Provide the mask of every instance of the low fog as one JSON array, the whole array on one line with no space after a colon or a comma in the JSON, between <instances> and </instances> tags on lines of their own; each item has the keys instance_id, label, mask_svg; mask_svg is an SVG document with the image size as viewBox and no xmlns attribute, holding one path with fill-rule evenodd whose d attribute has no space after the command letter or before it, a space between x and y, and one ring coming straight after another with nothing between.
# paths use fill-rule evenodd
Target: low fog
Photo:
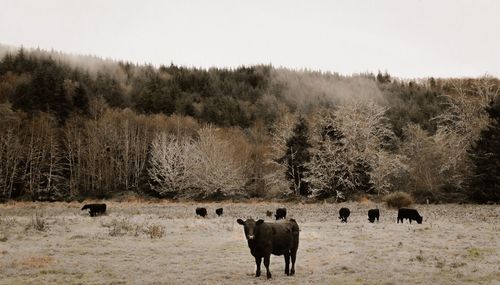
<instances>
[{"instance_id":1,"label":"low fog","mask_svg":"<svg viewBox=\"0 0 500 285\"><path fill-rule=\"evenodd\" d=\"M353 100L370 99L380 103L384 101L384 97L377 84L374 80L366 75L343 76L335 73L327 73L304 70L300 71L284 68L272 69L272 82L282 87L284 99L295 105L300 110L306 111L319 105L332 105L343 102L347 100Z\"/></svg>"}]
</instances>

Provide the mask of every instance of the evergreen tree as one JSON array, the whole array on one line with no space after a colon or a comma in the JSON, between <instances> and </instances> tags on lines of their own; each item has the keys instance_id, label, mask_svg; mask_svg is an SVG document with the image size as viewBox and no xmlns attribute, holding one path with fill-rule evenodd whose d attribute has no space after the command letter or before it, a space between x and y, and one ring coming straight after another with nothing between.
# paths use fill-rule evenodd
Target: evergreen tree
<instances>
[{"instance_id":1,"label":"evergreen tree","mask_svg":"<svg viewBox=\"0 0 500 285\"><path fill-rule=\"evenodd\" d=\"M98 73L97 77L95 81L94 88L93 92L98 96L102 96L106 101L107 104L111 107L118 107L123 108L127 105L124 99L124 95L118 82L116 79L109 75L104 73Z\"/></svg>"},{"instance_id":2,"label":"evergreen tree","mask_svg":"<svg viewBox=\"0 0 500 285\"><path fill-rule=\"evenodd\" d=\"M286 176L292 183L291 189L294 193L306 196L310 194L309 183L304 180L309 170L306 165L310 160L311 156L309 150L311 146L308 140L308 125L304 118L300 118L293 131L293 135L286 142L287 150L285 156L281 159L286 162L287 169Z\"/></svg>"},{"instance_id":3,"label":"evergreen tree","mask_svg":"<svg viewBox=\"0 0 500 285\"><path fill-rule=\"evenodd\" d=\"M492 121L490 125L486 129L482 131L480 139L470 152L470 156L473 163L473 176L471 177L470 184L472 199L479 202L500 202L500 100L498 97L490 106L487 110Z\"/></svg>"}]
</instances>

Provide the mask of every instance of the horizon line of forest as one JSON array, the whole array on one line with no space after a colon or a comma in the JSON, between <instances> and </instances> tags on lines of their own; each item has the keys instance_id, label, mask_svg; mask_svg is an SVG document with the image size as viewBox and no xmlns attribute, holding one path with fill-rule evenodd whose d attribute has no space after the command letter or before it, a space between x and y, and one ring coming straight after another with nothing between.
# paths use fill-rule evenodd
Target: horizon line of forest
<instances>
[{"instance_id":1,"label":"horizon line of forest","mask_svg":"<svg viewBox=\"0 0 500 285\"><path fill-rule=\"evenodd\" d=\"M333 198L339 201L350 200L364 194L381 196L398 191L409 192L417 201L448 202L500 202L500 170L500 81L493 77L450 79L398 80L385 73L344 76L333 73L292 70L263 65L225 69L203 69L180 67L173 64L158 67L100 60L35 50L6 53L0 61L0 201L23 199L38 201L55 201L88 198L107 198L130 191L143 195L174 199L228 199L238 197L280 198L298 196L316 199Z\"/></svg>"}]
</instances>

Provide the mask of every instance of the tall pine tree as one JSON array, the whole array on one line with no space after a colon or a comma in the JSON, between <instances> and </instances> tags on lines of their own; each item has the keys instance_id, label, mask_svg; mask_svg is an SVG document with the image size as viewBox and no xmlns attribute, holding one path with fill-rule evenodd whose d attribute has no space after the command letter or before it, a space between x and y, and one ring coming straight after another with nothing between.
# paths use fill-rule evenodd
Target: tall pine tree
<instances>
[{"instance_id":1,"label":"tall pine tree","mask_svg":"<svg viewBox=\"0 0 500 285\"><path fill-rule=\"evenodd\" d=\"M496 98L487 110L492 121L490 125L486 129L481 132L480 138L475 146L471 150L470 155L473 165L473 175L470 180L471 198L478 202L500 202L500 98Z\"/></svg>"},{"instance_id":2,"label":"tall pine tree","mask_svg":"<svg viewBox=\"0 0 500 285\"><path fill-rule=\"evenodd\" d=\"M306 120L304 118L300 118L293 131L293 135L288 140L286 144L287 150L285 155L282 160L286 161L287 170L286 175L288 179L292 181L291 190L296 194L306 196L310 194L309 183L303 179L309 170L306 165L310 160L311 156L309 150L311 146L308 140L308 128Z\"/></svg>"}]
</instances>

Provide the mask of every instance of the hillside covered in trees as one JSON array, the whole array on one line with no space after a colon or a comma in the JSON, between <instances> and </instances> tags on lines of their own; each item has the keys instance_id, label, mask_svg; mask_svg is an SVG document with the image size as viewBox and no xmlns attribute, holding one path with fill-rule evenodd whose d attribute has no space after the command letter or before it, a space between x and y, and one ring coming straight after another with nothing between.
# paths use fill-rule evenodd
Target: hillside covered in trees
<instances>
[{"instance_id":1,"label":"hillside covered in trees","mask_svg":"<svg viewBox=\"0 0 500 285\"><path fill-rule=\"evenodd\" d=\"M13 50L0 52L0 199L69 200L87 197L105 198L131 191L144 195L176 199L212 199L256 197L273 198L300 196L315 198L353 199L361 195L383 195L396 191L408 192L420 201L457 201L498 202L500 185L497 171L500 160L498 125L500 81L491 77L468 79L439 79L431 78L412 80L393 78L386 73L345 76L333 73L278 68L266 65L203 69L172 65L159 67L37 50Z\"/></svg>"}]
</instances>

